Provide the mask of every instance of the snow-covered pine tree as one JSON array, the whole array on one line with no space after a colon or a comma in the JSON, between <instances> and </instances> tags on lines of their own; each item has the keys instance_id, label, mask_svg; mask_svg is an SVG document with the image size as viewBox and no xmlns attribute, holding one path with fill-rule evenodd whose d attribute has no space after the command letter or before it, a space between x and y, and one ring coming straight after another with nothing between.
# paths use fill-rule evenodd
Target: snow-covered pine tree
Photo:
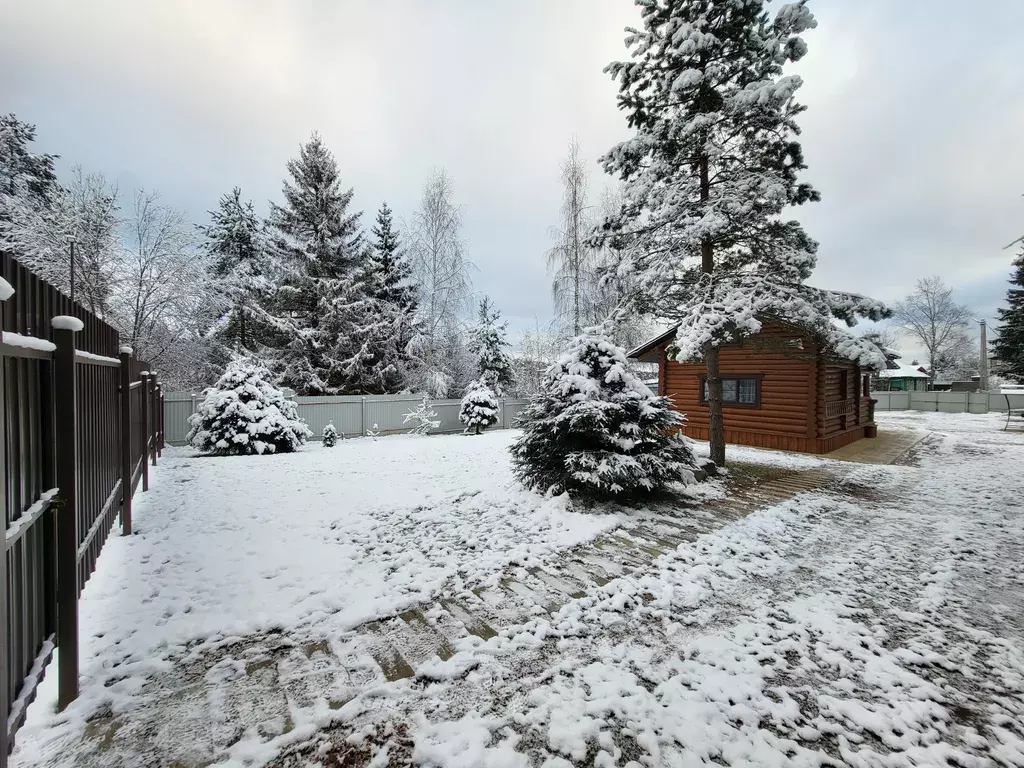
<instances>
[{"instance_id":1,"label":"snow-covered pine tree","mask_svg":"<svg viewBox=\"0 0 1024 768\"><path fill-rule=\"evenodd\" d=\"M640 379L630 372L624 350L611 341L605 326L590 328L576 338L548 374L541 390L519 416L524 432L511 448L515 474L526 486L543 491L566 492L590 498L607 498L650 492L676 481L691 480L695 463L689 441L678 432L685 418L673 409L667 398L655 396Z\"/></svg>"},{"instance_id":2,"label":"snow-covered pine tree","mask_svg":"<svg viewBox=\"0 0 1024 768\"><path fill-rule=\"evenodd\" d=\"M611 149L602 160L605 170L621 178L623 201L617 214L605 218L597 242L610 240L623 259L615 271L636 276L632 307L680 324L669 356L676 360L703 359L707 367L712 458L719 465L725 457L718 347L760 331L760 317L775 316L806 326L841 355L865 364L884 365L884 356L869 340L855 338L832 324L832 316L854 325L859 314L876 320L888 315L884 306L857 296L814 289L803 284L815 266L817 245L796 221L783 221L783 209L820 198L810 185L796 181L804 165L796 117L805 109L793 99L801 79L783 75L783 64L802 58L808 48L799 34L817 25L803 0L781 6L774 19L769 18L765 0L663 0L641 4L642 28L627 30L631 61L611 63L606 69L619 83L619 104L637 135Z\"/></svg>"},{"instance_id":3,"label":"snow-covered pine tree","mask_svg":"<svg viewBox=\"0 0 1024 768\"><path fill-rule=\"evenodd\" d=\"M991 344L994 355L1004 366L1003 372L1024 382L1024 245L1013 263L1014 271L1010 279L1011 286L1007 292L1007 308L998 308L999 325L997 329L998 336Z\"/></svg>"},{"instance_id":4,"label":"snow-covered pine tree","mask_svg":"<svg viewBox=\"0 0 1024 768\"><path fill-rule=\"evenodd\" d=\"M23 198L34 205L48 206L50 195L58 186L54 165L57 155L32 152L29 146L36 139L36 126L19 120L13 113L0 116L0 203L4 196ZM4 216L2 204L0 205L0 221Z\"/></svg>"},{"instance_id":5,"label":"snow-covered pine tree","mask_svg":"<svg viewBox=\"0 0 1024 768\"><path fill-rule=\"evenodd\" d=\"M505 390L513 385L513 373L511 359L503 348L509 346L506 338L508 322L500 323L500 311L495 309L489 298L485 296L480 302L478 314L478 323L472 331L470 349L477 357L479 380L487 383L498 397L503 396Z\"/></svg>"},{"instance_id":6,"label":"snow-covered pine tree","mask_svg":"<svg viewBox=\"0 0 1024 768\"><path fill-rule=\"evenodd\" d=\"M275 328L272 340L274 347L273 364L281 382L304 394L330 394L349 391L350 377L364 365L359 357L364 346L368 318L372 317L373 301L367 287L363 261L365 252L358 226L360 214L348 212L354 191L342 189L337 162L316 132L300 149L300 157L289 161L287 167L292 180L283 182L284 205L271 204L270 228L272 242L285 274L274 301Z\"/></svg>"},{"instance_id":7,"label":"snow-covered pine tree","mask_svg":"<svg viewBox=\"0 0 1024 768\"><path fill-rule=\"evenodd\" d=\"M268 324L273 324L274 320L262 306L271 297L273 275L264 228L257 216L251 201L241 202L241 188L235 187L231 192L221 197L217 210L210 212L210 223L200 228L205 237L204 249L209 256L209 270L225 303L225 309L216 330L217 339L236 354L249 354L259 351L268 334Z\"/></svg>"},{"instance_id":8,"label":"snow-covered pine tree","mask_svg":"<svg viewBox=\"0 0 1024 768\"><path fill-rule=\"evenodd\" d=\"M329 422L322 431L322 446L328 448L333 447L338 443L339 434L333 422Z\"/></svg>"},{"instance_id":9,"label":"snow-covered pine tree","mask_svg":"<svg viewBox=\"0 0 1024 768\"><path fill-rule=\"evenodd\" d=\"M413 427L410 429L409 434L421 435L427 435L431 429L436 429L440 424L440 420L437 419L437 413L433 408L429 393L424 393L421 401L416 408L405 414L403 423L413 422Z\"/></svg>"},{"instance_id":10,"label":"snow-covered pine tree","mask_svg":"<svg viewBox=\"0 0 1024 768\"><path fill-rule=\"evenodd\" d=\"M459 417L461 423L465 425L464 434L480 434L483 429L497 423L500 409L496 395L485 380L479 379L470 383L461 402Z\"/></svg>"},{"instance_id":11,"label":"snow-covered pine tree","mask_svg":"<svg viewBox=\"0 0 1024 768\"><path fill-rule=\"evenodd\" d=\"M312 433L298 415L296 403L285 398L283 392L272 384L270 371L243 358L230 363L224 373L213 387L206 390L203 402L189 420L191 427L186 439L191 445L204 452L220 455L238 455L291 452L303 444Z\"/></svg>"},{"instance_id":12,"label":"snow-covered pine tree","mask_svg":"<svg viewBox=\"0 0 1024 768\"><path fill-rule=\"evenodd\" d=\"M378 299L395 305L406 311L415 311L417 305L416 296L416 288L412 281L412 268L402 248L400 238L394 224L393 212L385 201L378 212L374 226L371 231L374 237L373 249L371 253L371 270L375 277L375 294Z\"/></svg>"}]
</instances>

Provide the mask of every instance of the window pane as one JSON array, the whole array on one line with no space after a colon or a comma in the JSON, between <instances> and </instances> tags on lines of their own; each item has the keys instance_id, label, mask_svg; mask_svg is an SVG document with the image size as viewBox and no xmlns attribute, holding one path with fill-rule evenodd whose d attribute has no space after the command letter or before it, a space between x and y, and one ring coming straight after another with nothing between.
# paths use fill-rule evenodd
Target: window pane
<instances>
[{"instance_id":1,"label":"window pane","mask_svg":"<svg viewBox=\"0 0 1024 768\"><path fill-rule=\"evenodd\" d=\"M752 404L756 403L756 398L757 382L753 379L744 379L739 381L739 403Z\"/></svg>"},{"instance_id":2,"label":"window pane","mask_svg":"<svg viewBox=\"0 0 1024 768\"><path fill-rule=\"evenodd\" d=\"M738 381L735 379L725 379L722 381L723 387L723 402L732 403L737 402L737 397Z\"/></svg>"}]
</instances>

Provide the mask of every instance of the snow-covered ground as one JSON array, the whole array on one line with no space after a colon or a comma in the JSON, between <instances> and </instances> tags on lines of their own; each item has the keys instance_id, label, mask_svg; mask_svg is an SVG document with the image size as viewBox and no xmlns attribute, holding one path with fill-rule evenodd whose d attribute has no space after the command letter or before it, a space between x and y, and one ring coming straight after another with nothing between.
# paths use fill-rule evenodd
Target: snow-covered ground
<instances>
[{"instance_id":1,"label":"snow-covered ground","mask_svg":"<svg viewBox=\"0 0 1024 768\"><path fill-rule=\"evenodd\" d=\"M932 432L905 463L892 466L855 465L748 449L730 449L730 457L790 470L825 468L837 480L824 490L804 493L700 536L550 612L540 605L490 639L463 631L452 639L452 657L422 664L414 677L350 688L352 697L291 709L294 729L277 739L254 732L231 747L230 765L395 765L511 767L757 765L788 766L1024 766L1024 433L1001 433L998 415L879 413L882 426ZM293 456L222 459L168 458L139 509L140 536L110 541L84 597L83 713L105 700L115 709L198 638L209 647L228 637L278 627L293 635L322 636L435 596L444 582L467 586L495 583L507 562L538 563L621 522L612 516L568 512L561 503L518 491L507 474L507 432L479 437L361 439L327 451L316 446ZM46 689L30 715L17 765L42 765L63 743L60 731L77 728L74 708L64 720L46 714ZM438 606L423 614L438 631L454 618Z\"/></svg>"},{"instance_id":2,"label":"snow-covered ground","mask_svg":"<svg viewBox=\"0 0 1024 768\"><path fill-rule=\"evenodd\" d=\"M1024 435L998 432L998 418L935 414L899 415L882 423L935 430L909 465L850 467L843 484L828 493L810 493L765 509L661 558L650 573L621 579L486 643L468 639L448 663L454 679L403 691L397 699L353 702L350 728L425 766L685 766L706 764L796 766L1024 766ZM392 736L395 721L408 723L408 736Z\"/></svg>"},{"instance_id":3,"label":"snow-covered ground","mask_svg":"<svg viewBox=\"0 0 1024 768\"><path fill-rule=\"evenodd\" d=\"M614 515L570 512L565 497L547 498L519 489L510 475L507 448L518 432L506 430L479 436L393 437L344 441L330 450L314 443L293 454L221 458L199 457L190 448L169 449L151 474L151 491L136 496L134 537L111 537L80 601L82 644L82 698L72 709L70 718L130 699L147 676L166 669L170 659L183 652L272 629L313 636L331 635L378 617L391 615L435 597L443 585L459 590L491 584L507 564L535 565L560 550L590 540L620 523ZM46 719L47 699L54 695L55 675L47 675L26 732Z\"/></svg>"}]
</instances>

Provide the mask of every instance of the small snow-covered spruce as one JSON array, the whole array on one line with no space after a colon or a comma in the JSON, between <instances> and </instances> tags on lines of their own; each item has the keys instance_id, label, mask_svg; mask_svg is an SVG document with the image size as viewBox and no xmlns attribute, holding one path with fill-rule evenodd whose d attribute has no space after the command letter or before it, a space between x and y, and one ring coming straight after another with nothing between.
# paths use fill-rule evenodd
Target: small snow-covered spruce
<instances>
[{"instance_id":1,"label":"small snow-covered spruce","mask_svg":"<svg viewBox=\"0 0 1024 768\"><path fill-rule=\"evenodd\" d=\"M564 492L590 498L608 498L647 493L663 487L669 482L691 479L695 463L689 441L676 432L686 418L671 409L668 398L654 396L642 380L629 371L624 350L611 342L604 326L587 329L572 341L567 351L550 370L542 388L520 415L524 432L511 448L514 473L526 486L543 491Z\"/></svg>"},{"instance_id":2,"label":"small snow-covered spruce","mask_svg":"<svg viewBox=\"0 0 1024 768\"><path fill-rule=\"evenodd\" d=\"M483 378L471 382L468 386L466 393L461 402L459 418L465 426L464 434L480 434L482 430L498 422L499 407L495 393Z\"/></svg>"},{"instance_id":3,"label":"small snow-covered spruce","mask_svg":"<svg viewBox=\"0 0 1024 768\"><path fill-rule=\"evenodd\" d=\"M430 430L438 428L441 422L437 418L437 413L433 410L431 400L428 393L424 393L421 402L412 410L406 413L403 423L413 422L413 427L408 434L423 435L428 434Z\"/></svg>"},{"instance_id":4,"label":"small snow-covered spruce","mask_svg":"<svg viewBox=\"0 0 1024 768\"><path fill-rule=\"evenodd\" d=\"M376 440L380 433L379 431L378 424L374 423L372 427L366 431L366 436Z\"/></svg>"},{"instance_id":5,"label":"small snow-covered spruce","mask_svg":"<svg viewBox=\"0 0 1024 768\"><path fill-rule=\"evenodd\" d=\"M237 360L230 363L224 373L213 387L206 390L203 402L189 420L191 428L186 438L190 444L202 451L218 455L236 455L290 452L302 445L312 433L298 415L296 403L285 398L282 391L272 384L269 372L263 367L244 360Z\"/></svg>"},{"instance_id":6,"label":"small snow-covered spruce","mask_svg":"<svg viewBox=\"0 0 1024 768\"><path fill-rule=\"evenodd\" d=\"M339 437L339 433L331 421L324 428L322 432L322 442L323 446L329 448L335 446Z\"/></svg>"}]
</instances>

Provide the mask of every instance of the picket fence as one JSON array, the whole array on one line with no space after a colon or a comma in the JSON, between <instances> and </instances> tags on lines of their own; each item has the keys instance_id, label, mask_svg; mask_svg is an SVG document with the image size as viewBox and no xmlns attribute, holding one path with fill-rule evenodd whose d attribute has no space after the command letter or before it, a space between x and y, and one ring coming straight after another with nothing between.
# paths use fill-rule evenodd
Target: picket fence
<instances>
[{"instance_id":1,"label":"picket fence","mask_svg":"<svg viewBox=\"0 0 1024 768\"><path fill-rule=\"evenodd\" d=\"M383 435L408 432L413 425L404 421L406 414L416 408L422 397L405 394L401 395L358 396L298 396L290 398L297 403L299 415L307 423L317 439L328 422L332 422L339 432L349 437L365 435L370 429ZM202 393L178 392L166 394L164 402L165 414L166 441L173 445L184 445L189 427L187 418L196 411L203 398ZM438 400L431 403L440 424L432 433L449 433L462 431L463 427L458 418L460 400ZM493 428L511 428L516 426L518 415L529 401L525 399L502 399L499 421Z\"/></svg>"}]
</instances>

